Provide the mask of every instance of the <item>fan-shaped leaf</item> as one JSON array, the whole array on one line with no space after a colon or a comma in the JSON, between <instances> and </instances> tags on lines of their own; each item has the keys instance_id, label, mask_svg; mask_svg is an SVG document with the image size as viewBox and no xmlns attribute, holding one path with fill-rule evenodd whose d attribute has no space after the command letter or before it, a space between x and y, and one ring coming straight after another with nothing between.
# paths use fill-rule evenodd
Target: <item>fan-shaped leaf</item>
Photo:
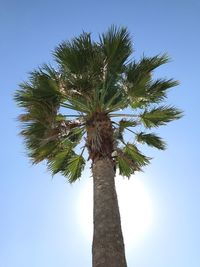
<instances>
[{"instance_id":1,"label":"fan-shaped leaf","mask_svg":"<svg viewBox=\"0 0 200 267\"><path fill-rule=\"evenodd\" d=\"M135 173L135 171L139 171L140 169L139 165L136 164L135 160L122 149L117 148L116 152L117 152L116 160L120 175L124 176L129 178L131 175Z\"/></svg>"},{"instance_id":2,"label":"fan-shaped leaf","mask_svg":"<svg viewBox=\"0 0 200 267\"><path fill-rule=\"evenodd\" d=\"M103 53L105 56L106 61L107 65L107 75L109 76L110 73L113 73L114 75L122 69L123 65L130 55L132 51L132 47L131 40L130 36L126 28L118 28L114 26L111 26L106 33L101 35L100 38L100 42L102 49Z\"/></svg>"},{"instance_id":3,"label":"fan-shaped leaf","mask_svg":"<svg viewBox=\"0 0 200 267\"><path fill-rule=\"evenodd\" d=\"M136 135L136 140L141 143L144 143L148 145L156 148L162 150L166 149L166 143L161 139L163 138L161 138L155 134L152 133L146 134L143 132L141 132Z\"/></svg>"},{"instance_id":4,"label":"fan-shaped leaf","mask_svg":"<svg viewBox=\"0 0 200 267\"><path fill-rule=\"evenodd\" d=\"M85 165L85 161L82 155L75 155L71 157L68 162L64 169L63 173L68 179L70 183L74 182L80 177Z\"/></svg>"},{"instance_id":5,"label":"fan-shaped leaf","mask_svg":"<svg viewBox=\"0 0 200 267\"><path fill-rule=\"evenodd\" d=\"M150 111L146 110L140 115L141 121L144 125L145 127L149 128L153 127L157 127L161 125L164 125L169 122L182 117L182 112L176 108L172 107L160 106L162 107L154 108L151 110Z\"/></svg>"},{"instance_id":6,"label":"fan-shaped leaf","mask_svg":"<svg viewBox=\"0 0 200 267\"><path fill-rule=\"evenodd\" d=\"M135 145L128 143L127 144L124 148L125 149L123 149L125 153L131 157L137 165L141 167L146 165L150 163L150 159L152 158L147 157L139 151L137 147Z\"/></svg>"},{"instance_id":7,"label":"fan-shaped leaf","mask_svg":"<svg viewBox=\"0 0 200 267\"><path fill-rule=\"evenodd\" d=\"M135 171L141 171L141 168L146 165L150 163L150 159L151 158L147 157L140 152L135 145L129 143L122 149L117 148L117 157L116 155L117 166L119 169L120 174L129 178L131 175L135 173Z\"/></svg>"},{"instance_id":8,"label":"fan-shaped leaf","mask_svg":"<svg viewBox=\"0 0 200 267\"><path fill-rule=\"evenodd\" d=\"M65 150L58 153L52 159L48 161L48 166L52 173L54 175L59 172L64 172L64 171L70 160L75 154L71 147L69 147L65 149Z\"/></svg>"}]
</instances>

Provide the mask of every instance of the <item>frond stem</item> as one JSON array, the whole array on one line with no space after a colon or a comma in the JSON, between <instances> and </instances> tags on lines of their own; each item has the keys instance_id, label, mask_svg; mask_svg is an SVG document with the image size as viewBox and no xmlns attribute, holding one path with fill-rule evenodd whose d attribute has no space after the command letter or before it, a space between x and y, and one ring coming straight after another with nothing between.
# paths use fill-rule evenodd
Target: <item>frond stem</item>
<instances>
[{"instance_id":1,"label":"frond stem","mask_svg":"<svg viewBox=\"0 0 200 267\"><path fill-rule=\"evenodd\" d=\"M81 153L80 156L82 156L86 147L86 145L84 145Z\"/></svg>"},{"instance_id":2,"label":"frond stem","mask_svg":"<svg viewBox=\"0 0 200 267\"><path fill-rule=\"evenodd\" d=\"M109 114L111 118L112 117L132 117L139 118L139 116L138 115L128 114Z\"/></svg>"}]
</instances>

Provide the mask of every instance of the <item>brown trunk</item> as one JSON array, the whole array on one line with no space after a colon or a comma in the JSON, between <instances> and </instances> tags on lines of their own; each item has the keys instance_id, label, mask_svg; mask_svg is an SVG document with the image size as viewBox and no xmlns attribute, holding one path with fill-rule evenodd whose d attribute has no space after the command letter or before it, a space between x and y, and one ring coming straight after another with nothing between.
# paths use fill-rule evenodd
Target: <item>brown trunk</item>
<instances>
[{"instance_id":1,"label":"brown trunk","mask_svg":"<svg viewBox=\"0 0 200 267\"><path fill-rule=\"evenodd\" d=\"M116 191L115 186L114 178L115 176L114 165L111 159L107 158L96 159L92 167L94 183L94 212L93 210L94 230L92 252L93 256L92 265L94 267L127 267L125 256L125 252L121 226L119 210Z\"/></svg>"}]
</instances>

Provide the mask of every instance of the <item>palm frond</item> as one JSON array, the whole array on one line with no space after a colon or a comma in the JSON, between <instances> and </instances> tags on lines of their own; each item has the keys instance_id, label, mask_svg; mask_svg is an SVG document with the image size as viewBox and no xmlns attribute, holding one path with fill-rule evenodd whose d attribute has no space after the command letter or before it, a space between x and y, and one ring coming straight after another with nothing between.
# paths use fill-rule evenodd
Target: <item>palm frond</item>
<instances>
[{"instance_id":1,"label":"palm frond","mask_svg":"<svg viewBox=\"0 0 200 267\"><path fill-rule=\"evenodd\" d=\"M163 55L159 55L152 57L144 57L138 62L134 60L129 64L126 66L125 73L126 74L125 78L126 82L135 85L135 87L137 87L136 85L141 85L140 87L144 86L146 82L148 82L152 75L152 71L156 69L158 67L168 62L169 61L169 57L165 54ZM134 89L137 90L137 88Z\"/></svg>"},{"instance_id":2,"label":"palm frond","mask_svg":"<svg viewBox=\"0 0 200 267\"><path fill-rule=\"evenodd\" d=\"M82 122L78 120L64 120L63 116L59 114L53 117L50 121L46 120L42 115L40 119L31 116L31 114L26 114L20 117L21 121L23 121L23 130L20 132L25 139L25 143L27 148L29 152L28 154L31 159L33 163L37 163L41 161L49 158L53 156L59 149L62 150L67 146L69 146L73 148L77 146L83 137L84 133L84 130L82 126Z\"/></svg>"},{"instance_id":3,"label":"palm frond","mask_svg":"<svg viewBox=\"0 0 200 267\"><path fill-rule=\"evenodd\" d=\"M106 67L105 71L108 78L111 73L116 75L117 73L122 71L123 65L131 54L132 52L132 48L131 39L129 34L126 28L122 27L120 28L114 27L116 26L111 26L106 33L102 34L100 37L100 43L103 53L105 57Z\"/></svg>"},{"instance_id":4,"label":"palm frond","mask_svg":"<svg viewBox=\"0 0 200 267\"><path fill-rule=\"evenodd\" d=\"M148 165L150 162L150 158L142 154L135 145L128 143L121 149L117 148L117 154L116 158L117 166L119 169L120 175L122 175L128 177L129 177L137 171L141 171L143 166Z\"/></svg>"},{"instance_id":5,"label":"palm frond","mask_svg":"<svg viewBox=\"0 0 200 267\"><path fill-rule=\"evenodd\" d=\"M132 157L138 166L142 167L150 163L150 158L141 153L135 145L130 143L127 143L125 147L124 148L124 152L131 157Z\"/></svg>"},{"instance_id":6,"label":"palm frond","mask_svg":"<svg viewBox=\"0 0 200 267\"><path fill-rule=\"evenodd\" d=\"M166 144L160 137L153 133L149 133L147 134L143 132L141 132L136 134L136 140L141 143L146 144L152 147L154 147L161 150L165 150L166 148Z\"/></svg>"},{"instance_id":7,"label":"palm frond","mask_svg":"<svg viewBox=\"0 0 200 267\"><path fill-rule=\"evenodd\" d=\"M126 106L127 108L128 103L127 98L126 98L121 90L117 91L106 103L105 101L104 107L107 113L108 112L114 112L125 108Z\"/></svg>"},{"instance_id":8,"label":"palm frond","mask_svg":"<svg viewBox=\"0 0 200 267\"><path fill-rule=\"evenodd\" d=\"M82 93L90 95L93 90L95 86L99 86L103 75L102 73L103 65L103 59L100 46L96 43L92 41L90 33L83 32L81 35L69 41L64 42L55 49L54 54L55 59L58 63L62 74L63 84L66 91L75 90Z\"/></svg>"},{"instance_id":9,"label":"palm frond","mask_svg":"<svg viewBox=\"0 0 200 267\"><path fill-rule=\"evenodd\" d=\"M28 154L33 163L37 163L53 155L54 151L55 151L60 148L59 143L57 131L49 129L46 125L39 122L27 122L24 124L24 128L21 132L22 136L24 137L26 146L28 150Z\"/></svg>"},{"instance_id":10,"label":"palm frond","mask_svg":"<svg viewBox=\"0 0 200 267\"><path fill-rule=\"evenodd\" d=\"M153 56L154 57L145 57L145 56L141 59L139 65L140 63L140 65L146 72L150 72L154 70L160 66L169 62L170 61L170 57L165 53L165 54Z\"/></svg>"},{"instance_id":11,"label":"palm frond","mask_svg":"<svg viewBox=\"0 0 200 267\"><path fill-rule=\"evenodd\" d=\"M68 162L68 163L64 169L63 174L63 175L67 177L70 183L74 182L80 177L85 166L85 160L83 156L81 155L74 155Z\"/></svg>"},{"instance_id":12,"label":"palm frond","mask_svg":"<svg viewBox=\"0 0 200 267\"><path fill-rule=\"evenodd\" d=\"M68 164L70 159L75 156L75 152L70 148L72 147L67 147L65 150L61 151L58 152L53 158L48 161L48 167L49 169L52 173L54 175L59 172L63 172Z\"/></svg>"},{"instance_id":13,"label":"palm frond","mask_svg":"<svg viewBox=\"0 0 200 267\"><path fill-rule=\"evenodd\" d=\"M32 143L32 149L29 149L28 157L32 160L33 164L36 164L44 160L49 159L55 156L55 155L61 147L58 141L59 140L49 140L48 143L46 143L39 145L36 146L36 145ZM30 146L32 141L34 140L28 140L29 146Z\"/></svg>"},{"instance_id":14,"label":"palm frond","mask_svg":"<svg viewBox=\"0 0 200 267\"><path fill-rule=\"evenodd\" d=\"M78 74L83 72L83 70L87 67L90 62L91 57L93 56L94 48L90 33L83 32L80 36L77 37L72 39L71 41L67 41L62 43L58 46L56 48L54 54L53 52L56 61L65 69L69 69L72 73Z\"/></svg>"},{"instance_id":15,"label":"palm frond","mask_svg":"<svg viewBox=\"0 0 200 267\"><path fill-rule=\"evenodd\" d=\"M141 121L144 125L144 126L148 128L157 127L163 125L167 125L165 124L169 122L178 119L182 117L182 112L176 108L173 107L162 106L155 108L154 108L150 110L151 111L146 110L140 115Z\"/></svg>"},{"instance_id":16,"label":"palm frond","mask_svg":"<svg viewBox=\"0 0 200 267\"><path fill-rule=\"evenodd\" d=\"M25 114L33 119L48 121L52 121L58 110L60 102L63 97L59 90L58 81L52 77L43 70L40 69L39 71L35 71L30 74L29 83L25 82L20 85L20 89L16 91L15 95L14 97L19 106L25 108L27 114Z\"/></svg>"},{"instance_id":17,"label":"palm frond","mask_svg":"<svg viewBox=\"0 0 200 267\"><path fill-rule=\"evenodd\" d=\"M117 166L119 170L119 174L125 177L131 178L130 177L131 175L135 173L135 171L139 171L139 169L136 165L134 161L125 153L121 150L118 150L118 153L116 158L117 164Z\"/></svg>"},{"instance_id":18,"label":"palm frond","mask_svg":"<svg viewBox=\"0 0 200 267\"><path fill-rule=\"evenodd\" d=\"M125 89L128 93L128 96L130 100L130 105L134 108L140 108L145 106L150 103L161 101L165 96L165 91L169 88L177 85L177 82L170 80L158 80L154 82L152 80L152 71L156 68L163 64L167 63L169 60L168 56L165 54L163 55L158 55L154 57L144 57L138 62L134 61L126 66L125 75Z\"/></svg>"},{"instance_id":19,"label":"palm frond","mask_svg":"<svg viewBox=\"0 0 200 267\"><path fill-rule=\"evenodd\" d=\"M84 127L80 128L76 127L76 128L71 129L68 135L67 136L67 137L69 140L77 145L79 144L83 137L85 133L85 129Z\"/></svg>"},{"instance_id":20,"label":"palm frond","mask_svg":"<svg viewBox=\"0 0 200 267\"><path fill-rule=\"evenodd\" d=\"M173 79L157 79L157 80L150 83L147 89L147 95L148 93L150 97L152 102L156 102L164 99L162 98L166 96L165 94L167 90L180 84L179 83L179 82Z\"/></svg>"},{"instance_id":21,"label":"palm frond","mask_svg":"<svg viewBox=\"0 0 200 267\"><path fill-rule=\"evenodd\" d=\"M180 83L179 82L172 79L159 79L155 81L151 81L149 78L149 82L145 81L145 84L141 84L141 83L134 88L129 97L130 99L130 104L132 108L141 108L145 107L154 103L158 103L164 100L167 96L166 94L167 90L178 85Z\"/></svg>"},{"instance_id":22,"label":"palm frond","mask_svg":"<svg viewBox=\"0 0 200 267\"><path fill-rule=\"evenodd\" d=\"M85 161L82 155L83 154L79 155L75 154L74 151L69 148L57 154L55 157L48 161L48 167L49 169L52 173L54 175L59 172L60 172L68 179L70 183L74 182L80 177L83 170L85 166Z\"/></svg>"},{"instance_id":23,"label":"palm frond","mask_svg":"<svg viewBox=\"0 0 200 267\"><path fill-rule=\"evenodd\" d=\"M80 97L76 97L76 99L71 97L67 99L67 102L62 103L62 106L70 109L78 111L84 113L89 114L91 110L90 107L84 98Z\"/></svg>"}]
</instances>

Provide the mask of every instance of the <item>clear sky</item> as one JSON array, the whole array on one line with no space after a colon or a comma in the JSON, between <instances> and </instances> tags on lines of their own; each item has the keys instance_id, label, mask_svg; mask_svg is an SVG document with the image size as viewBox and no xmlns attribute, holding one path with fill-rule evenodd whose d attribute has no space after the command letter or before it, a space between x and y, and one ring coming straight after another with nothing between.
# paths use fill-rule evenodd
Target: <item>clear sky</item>
<instances>
[{"instance_id":1,"label":"clear sky","mask_svg":"<svg viewBox=\"0 0 200 267\"><path fill-rule=\"evenodd\" d=\"M199 107L200 91L199 87L200 69L200 4L198 0L170 0L166 1L120 0L83 1L79 0L68 1L64 0L50 1L39 0L29 1L0 0L0 88L1 132L0 145L1 149L0 158L1 167L0 176L0 267L91 267L91 244L82 234L76 208L78 199L85 182L89 178L86 170L83 180L73 185L69 185L64 178L58 175L52 179L44 164L32 167L26 155L22 139L18 136L19 124L15 119L20 113L13 100L13 95L19 83L27 78L27 73L43 63L52 61L51 52L59 42L77 35L83 30L93 32L95 38L112 24L127 26L132 35L135 49L135 57L139 58L143 53L150 56L160 53L167 52L173 58L172 62L160 68L156 75L163 77L174 77L182 83L169 94L169 103L176 105L185 111L184 118L160 129L160 133L168 143L168 150L164 152L147 150L148 154L154 157L151 165L145 169L141 179L153 202L154 208L154 220L152 229L140 244L127 252L128 267L200 267L200 211L199 207L200 199L200 186L199 139L200 135L199 116Z\"/></svg>"}]
</instances>

